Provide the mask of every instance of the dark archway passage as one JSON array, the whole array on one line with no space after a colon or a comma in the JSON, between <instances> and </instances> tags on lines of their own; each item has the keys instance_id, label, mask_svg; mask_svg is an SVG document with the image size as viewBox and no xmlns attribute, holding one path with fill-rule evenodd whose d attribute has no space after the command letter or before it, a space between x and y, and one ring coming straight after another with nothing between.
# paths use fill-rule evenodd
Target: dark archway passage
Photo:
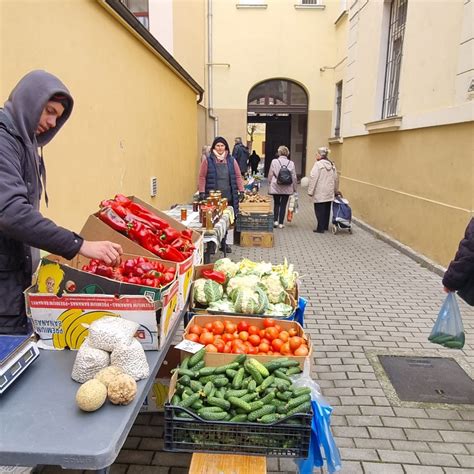
<instances>
[{"instance_id":1,"label":"dark archway passage","mask_svg":"<svg viewBox=\"0 0 474 474\"><path fill-rule=\"evenodd\" d=\"M307 118L308 110L308 97L306 91L298 83L285 79L271 79L258 84L251 89L248 96L247 124L265 123L265 175L267 174L271 161L275 156L279 145L286 145L290 150L291 158L295 164L298 177L303 176L306 165Z\"/></svg>"}]
</instances>

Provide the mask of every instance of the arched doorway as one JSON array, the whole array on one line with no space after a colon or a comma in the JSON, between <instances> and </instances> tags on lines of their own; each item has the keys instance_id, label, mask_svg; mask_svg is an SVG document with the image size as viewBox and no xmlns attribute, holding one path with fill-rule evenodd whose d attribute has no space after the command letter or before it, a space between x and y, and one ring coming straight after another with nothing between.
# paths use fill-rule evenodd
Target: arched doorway
<instances>
[{"instance_id":1,"label":"arched doorway","mask_svg":"<svg viewBox=\"0 0 474 474\"><path fill-rule=\"evenodd\" d=\"M290 149L291 157L295 164L297 173L299 178L305 174L306 160L307 121L308 107L308 96L303 87L293 81L285 79L270 79L253 86L248 95L247 121L249 134L258 129L264 136L260 149L256 150L257 154L265 155L265 175L267 175L270 164L276 153L279 145L285 145Z\"/></svg>"}]
</instances>

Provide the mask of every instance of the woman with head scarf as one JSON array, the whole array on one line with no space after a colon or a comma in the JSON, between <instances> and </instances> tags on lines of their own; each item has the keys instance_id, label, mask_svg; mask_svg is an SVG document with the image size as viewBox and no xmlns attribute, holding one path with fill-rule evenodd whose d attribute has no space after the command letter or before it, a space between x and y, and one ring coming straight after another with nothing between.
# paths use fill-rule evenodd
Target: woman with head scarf
<instances>
[{"instance_id":1,"label":"woman with head scarf","mask_svg":"<svg viewBox=\"0 0 474 474\"><path fill-rule=\"evenodd\" d=\"M311 171L308 189L308 194L312 199L314 203L314 208L317 221L317 228L313 231L320 234L329 229L329 223L331 204L338 189L338 178L336 169L334 163L328 159L329 149L325 147L319 147L316 156L316 161Z\"/></svg>"},{"instance_id":2,"label":"woman with head scarf","mask_svg":"<svg viewBox=\"0 0 474 474\"><path fill-rule=\"evenodd\" d=\"M217 190L221 191L223 197L227 198L229 203L234 209L236 215L238 212L238 207L239 199L243 196L244 188L243 181L239 166L236 161L230 153L229 147L227 141L222 137L216 137L211 146L211 152L208 158L202 161L199 174L199 195L201 200L208 196L211 190Z\"/></svg>"}]
</instances>

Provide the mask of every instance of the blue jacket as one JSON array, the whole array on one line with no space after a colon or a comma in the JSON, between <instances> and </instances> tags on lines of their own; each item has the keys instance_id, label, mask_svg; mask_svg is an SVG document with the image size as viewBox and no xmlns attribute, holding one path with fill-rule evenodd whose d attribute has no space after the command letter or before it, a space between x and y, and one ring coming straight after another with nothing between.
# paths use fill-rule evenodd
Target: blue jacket
<instances>
[{"instance_id":1,"label":"blue jacket","mask_svg":"<svg viewBox=\"0 0 474 474\"><path fill-rule=\"evenodd\" d=\"M237 215L239 208L238 188L237 183L234 165L234 158L229 153L227 156L227 164L229 172L230 178L231 189L232 199L232 206L234 210L235 215ZM210 190L214 190L217 189L217 170L216 165L215 158L211 152L211 156L207 158L208 164L208 169L206 179L206 195L209 195Z\"/></svg>"}]
</instances>

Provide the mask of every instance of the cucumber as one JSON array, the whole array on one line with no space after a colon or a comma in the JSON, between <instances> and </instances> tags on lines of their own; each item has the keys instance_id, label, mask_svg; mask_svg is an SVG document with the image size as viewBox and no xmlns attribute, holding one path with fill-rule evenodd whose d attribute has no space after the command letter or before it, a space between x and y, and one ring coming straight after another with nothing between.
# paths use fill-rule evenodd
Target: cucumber
<instances>
[{"instance_id":1,"label":"cucumber","mask_svg":"<svg viewBox=\"0 0 474 474\"><path fill-rule=\"evenodd\" d=\"M225 389L223 387L219 387L221 388L216 389L214 396L218 398L220 398L224 399L225 397Z\"/></svg>"},{"instance_id":2,"label":"cucumber","mask_svg":"<svg viewBox=\"0 0 474 474\"><path fill-rule=\"evenodd\" d=\"M199 382L200 382L204 385L208 383L209 381L213 381L215 378L215 376L213 375L210 375L202 377L199 378Z\"/></svg>"},{"instance_id":3,"label":"cucumber","mask_svg":"<svg viewBox=\"0 0 474 474\"><path fill-rule=\"evenodd\" d=\"M291 400L286 404L286 409L290 410L306 402L312 401L311 400L311 395L309 394L303 394Z\"/></svg>"},{"instance_id":4,"label":"cucumber","mask_svg":"<svg viewBox=\"0 0 474 474\"><path fill-rule=\"evenodd\" d=\"M248 421L255 421L265 415L275 413L276 409L277 408L273 405L265 405L265 406L248 414Z\"/></svg>"},{"instance_id":5,"label":"cucumber","mask_svg":"<svg viewBox=\"0 0 474 474\"><path fill-rule=\"evenodd\" d=\"M274 380L274 384L277 386L283 385L287 387L290 387L292 383L291 381L286 380L286 379L275 376ZM277 372L276 370L274 373L274 375L276 371Z\"/></svg>"},{"instance_id":6,"label":"cucumber","mask_svg":"<svg viewBox=\"0 0 474 474\"><path fill-rule=\"evenodd\" d=\"M203 392L206 397L209 397L212 392L215 388L213 383L211 382L213 381L208 381L210 382L207 382L203 389Z\"/></svg>"},{"instance_id":7,"label":"cucumber","mask_svg":"<svg viewBox=\"0 0 474 474\"><path fill-rule=\"evenodd\" d=\"M225 376L221 376L213 379L213 382L216 387L222 387L226 386L229 382L229 381Z\"/></svg>"},{"instance_id":8,"label":"cucumber","mask_svg":"<svg viewBox=\"0 0 474 474\"><path fill-rule=\"evenodd\" d=\"M247 421L247 414L238 414L234 416L228 421L233 422L243 422Z\"/></svg>"},{"instance_id":9,"label":"cucumber","mask_svg":"<svg viewBox=\"0 0 474 474\"><path fill-rule=\"evenodd\" d=\"M199 362L203 360L206 352L205 349L205 347L204 347L190 357L188 364L188 367L191 368L195 367Z\"/></svg>"},{"instance_id":10,"label":"cucumber","mask_svg":"<svg viewBox=\"0 0 474 474\"><path fill-rule=\"evenodd\" d=\"M227 399L228 398L231 396L237 397L238 398L242 397L248 393L247 389L242 389L236 390L230 389L228 390L227 390L225 395Z\"/></svg>"},{"instance_id":11,"label":"cucumber","mask_svg":"<svg viewBox=\"0 0 474 474\"><path fill-rule=\"evenodd\" d=\"M304 394L311 394L311 389L308 387L300 387L298 388L294 388L293 391L295 397L297 397Z\"/></svg>"},{"instance_id":12,"label":"cucumber","mask_svg":"<svg viewBox=\"0 0 474 474\"><path fill-rule=\"evenodd\" d=\"M191 380L189 386L193 392L198 392L202 390L203 388L203 386L199 381L195 380Z\"/></svg>"},{"instance_id":13,"label":"cucumber","mask_svg":"<svg viewBox=\"0 0 474 474\"><path fill-rule=\"evenodd\" d=\"M182 398L184 399L177 405L184 408L188 408L189 407L198 400L200 399L200 394L198 393L193 393L193 394L186 398Z\"/></svg>"},{"instance_id":14,"label":"cucumber","mask_svg":"<svg viewBox=\"0 0 474 474\"><path fill-rule=\"evenodd\" d=\"M261 392L265 390L273 384L275 379L274 375L270 375L263 381L261 385L256 388L256 391L260 393Z\"/></svg>"},{"instance_id":15,"label":"cucumber","mask_svg":"<svg viewBox=\"0 0 474 474\"><path fill-rule=\"evenodd\" d=\"M301 367L299 365L297 366L291 367L287 369L286 375L290 376L291 375L295 375L301 373L302 371Z\"/></svg>"},{"instance_id":16,"label":"cucumber","mask_svg":"<svg viewBox=\"0 0 474 474\"><path fill-rule=\"evenodd\" d=\"M253 358L251 358L246 361L247 364L252 366L256 368L263 378L267 377L269 376L269 372L267 368L257 360Z\"/></svg>"},{"instance_id":17,"label":"cucumber","mask_svg":"<svg viewBox=\"0 0 474 474\"><path fill-rule=\"evenodd\" d=\"M240 408L243 410L247 412L251 412L251 408L250 404L244 401L240 398L234 397L229 397L228 401L233 405L238 408Z\"/></svg>"},{"instance_id":18,"label":"cucumber","mask_svg":"<svg viewBox=\"0 0 474 474\"><path fill-rule=\"evenodd\" d=\"M181 400L182 399L178 396L180 395L174 394L170 401L171 405L178 405Z\"/></svg>"},{"instance_id":19,"label":"cucumber","mask_svg":"<svg viewBox=\"0 0 474 474\"><path fill-rule=\"evenodd\" d=\"M273 391L271 392L269 392L266 396L261 399L261 402L265 405L270 403L274 400L275 396L275 392Z\"/></svg>"},{"instance_id":20,"label":"cucumber","mask_svg":"<svg viewBox=\"0 0 474 474\"><path fill-rule=\"evenodd\" d=\"M239 354L234 360L234 362L238 363L239 365L245 362L246 358L247 358L246 354Z\"/></svg>"},{"instance_id":21,"label":"cucumber","mask_svg":"<svg viewBox=\"0 0 474 474\"><path fill-rule=\"evenodd\" d=\"M287 411L286 415L289 416L293 415L297 413L306 413L310 412L311 408L311 402L307 401L288 411Z\"/></svg>"},{"instance_id":22,"label":"cucumber","mask_svg":"<svg viewBox=\"0 0 474 474\"><path fill-rule=\"evenodd\" d=\"M251 411L254 411L259 409L263 407L264 405L262 401L258 400L256 401L252 401L254 402L249 403L250 408L251 406Z\"/></svg>"},{"instance_id":23,"label":"cucumber","mask_svg":"<svg viewBox=\"0 0 474 474\"><path fill-rule=\"evenodd\" d=\"M203 368L199 370L199 372L198 377L202 377L206 376L213 375L216 369L215 367L203 367Z\"/></svg>"},{"instance_id":24,"label":"cucumber","mask_svg":"<svg viewBox=\"0 0 474 474\"><path fill-rule=\"evenodd\" d=\"M226 419L228 415L228 414L222 411L220 412L205 412L201 414L200 413L201 419L202 418L209 421L222 421Z\"/></svg>"},{"instance_id":25,"label":"cucumber","mask_svg":"<svg viewBox=\"0 0 474 474\"><path fill-rule=\"evenodd\" d=\"M189 364L190 356L186 356L188 357L185 357L179 366L181 368L187 369L189 366Z\"/></svg>"},{"instance_id":26,"label":"cucumber","mask_svg":"<svg viewBox=\"0 0 474 474\"><path fill-rule=\"evenodd\" d=\"M214 413L215 412L219 412L219 413L223 411L220 407L214 406L210 406L212 407L204 407L198 411L199 416L202 412L210 412Z\"/></svg>"},{"instance_id":27,"label":"cucumber","mask_svg":"<svg viewBox=\"0 0 474 474\"><path fill-rule=\"evenodd\" d=\"M196 374L193 370L181 368L179 368L177 372L178 372L178 375L185 376L189 376L187 377L193 378L197 375Z\"/></svg>"},{"instance_id":28,"label":"cucumber","mask_svg":"<svg viewBox=\"0 0 474 474\"><path fill-rule=\"evenodd\" d=\"M204 404L203 404L202 400L198 400L192 404L191 407L194 410L198 410L202 408L203 408Z\"/></svg>"},{"instance_id":29,"label":"cucumber","mask_svg":"<svg viewBox=\"0 0 474 474\"><path fill-rule=\"evenodd\" d=\"M271 414L264 415L261 417L256 420L261 423L265 423L270 424L268 423L273 423L281 419L281 415L275 413Z\"/></svg>"},{"instance_id":30,"label":"cucumber","mask_svg":"<svg viewBox=\"0 0 474 474\"><path fill-rule=\"evenodd\" d=\"M259 370L252 364L247 360L244 365L244 366L247 371L257 383L260 386L263 382L263 377Z\"/></svg>"},{"instance_id":31,"label":"cucumber","mask_svg":"<svg viewBox=\"0 0 474 474\"><path fill-rule=\"evenodd\" d=\"M277 392L276 395L277 398L284 401L289 401L293 394L289 391L284 391L286 392Z\"/></svg>"},{"instance_id":32,"label":"cucumber","mask_svg":"<svg viewBox=\"0 0 474 474\"><path fill-rule=\"evenodd\" d=\"M229 410L231 405L230 402L222 398L214 397L208 397L207 399L207 403L212 406L220 407L224 410Z\"/></svg>"},{"instance_id":33,"label":"cucumber","mask_svg":"<svg viewBox=\"0 0 474 474\"><path fill-rule=\"evenodd\" d=\"M248 386L248 391L250 392L254 392L256 389L257 385L256 381L252 379L249 383Z\"/></svg>"},{"instance_id":34,"label":"cucumber","mask_svg":"<svg viewBox=\"0 0 474 474\"><path fill-rule=\"evenodd\" d=\"M202 360L198 362L192 369L196 371L197 372L203 368L205 367L205 362L206 361Z\"/></svg>"},{"instance_id":35,"label":"cucumber","mask_svg":"<svg viewBox=\"0 0 474 474\"><path fill-rule=\"evenodd\" d=\"M215 374L223 374L229 369L236 370L239 366L240 365L236 362L232 362L232 363L221 366L215 368Z\"/></svg>"},{"instance_id":36,"label":"cucumber","mask_svg":"<svg viewBox=\"0 0 474 474\"><path fill-rule=\"evenodd\" d=\"M246 402L250 402L255 399L258 395L256 392L252 392L254 393L249 393L241 397L240 396L241 400L242 400Z\"/></svg>"},{"instance_id":37,"label":"cucumber","mask_svg":"<svg viewBox=\"0 0 474 474\"><path fill-rule=\"evenodd\" d=\"M233 379L237 373L237 370L231 369L227 369L225 372L226 376L230 379Z\"/></svg>"},{"instance_id":38,"label":"cucumber","mask_svg":"<svg viewBox=\"0 0 474 474\"><path fill-rule=\"evenodd\" d=\"M243 379L245 374L245 370L242 366L242 368L239 368L237 372L232 381L232 387L235 389L239 389L242 387Z\"/></svg>"},{"instance_id":39,"label":"cucumber","mask_svg":"<svg viewBox=\"0 0 474 474\"><path fill-rule=\"evenodd\" d=\"M191 379L191 377L187 375L183 375L178 379L178 383L184 386L189 386Z\"/></svg>"},{"instance_id":40,"label":"cucumber","mask_svg":"<svg viewBox=\"0 0 474 474\"><path fill-rule=\"evenodd\" d=\"M276 377L285 380L291 383L291 379L284 373L279 369L278 369L274 371L273 374Z\"/></svg>"},{"instance_id":41,"label":"cucumber","mask_svg":"<svg viewBox=\"0 0 474 474\"><path fill-rule=\"evenodd\" d=\"M464 345L464 342L456 340L453 340L442 343L444 344L442 345L448 348L461 349L462 349Z\"/></svg>"}]
</instances>

